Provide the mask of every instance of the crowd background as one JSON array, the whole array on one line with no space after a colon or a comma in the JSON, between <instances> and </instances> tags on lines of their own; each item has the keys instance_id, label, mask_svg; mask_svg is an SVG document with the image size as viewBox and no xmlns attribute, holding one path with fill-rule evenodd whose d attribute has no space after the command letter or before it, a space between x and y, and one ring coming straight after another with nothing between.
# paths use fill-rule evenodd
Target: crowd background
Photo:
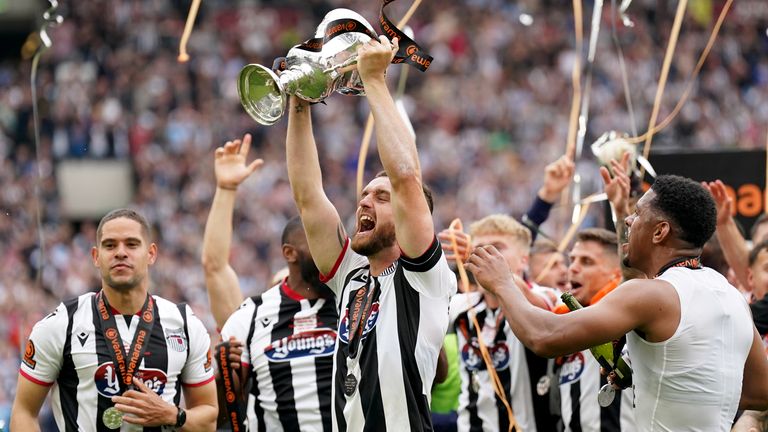
<instances>
[{"instance_id":1,"label":"crowd background","mask_svg":"<svg viewBox=\"0 0 768 432\"><path fill-rule=\"evenodd\" d=\"M187 301L215 332L208 310L200 259L202 232L214 189L212 149L249 131L255 136L252 156L264 158L265 166L239 190L231 259L247 296L259 292L282 263L278 241L285 221L295 213L284 163L285 121L270 127L257 126L241 108L236 91L237 72L247 63L272 64L272 60L311 35L324 14L334 7L350 7L376 25L379 3L342 0L204 1L189 45L190 63L177 64L178 44L190 2L181 0L61 1L64 23L50 31L55 45L41 59L38 79L41 119L40 166L36 164L29 79L30 62L10 57L0 63L0 417L7 417L14 394L21 346L32 325L62 300L99 287L97 273L89 260L97 220L69 220L63 211L56 188L56 163L69 159L115 159L131 161L135 175L135 195L131 205L145 214L156 228L160 255L153 272L153 291L174 301ZM495 212L523 214L540 185L544 166L564 153L571 96L571 69L575 57L572 9L557 1L445 0L423 2L411 23L417 40L435 59L427 73L411 72L403 101L416 132L424 178L436 192L436 226L443 229L455 216L467 221ZM654 139L654 148L718 149L763 147L768 123L768 4L760 0L736 1L687 105L671 126ZM312 107L326 190L344 219L354 214L358 149L368 111L365 99L332 95L325 104ZM624 50L638 131L646 129L676 3L659 0L634 0L628 10L635 27L616 27ZM631 131L616 54L610 36L611 10L606 1L593 78L587 144L606 130ZM699 0L692 2L684 22L659 118L663 118L678 100L724 1ZM577 168L584 177L585 195L599 188L596 165L586 153ZM555 235L565 230L570 209L560 208L542 230ZM41 202L46 250L41 261L36 220L36 203ZM387 9L396 22L411 2L397 2ZM369 174L379 170L373 148L367 165ZM39 202L34 192L39 171L41 177ZM402 66L394 66L390 74L393 84ZM36 281L40 262L44 262L41 284ZM598 211L586 224L600 223ZM586 1L586 21L593 3Z\"/></svg>"}]
</instances>

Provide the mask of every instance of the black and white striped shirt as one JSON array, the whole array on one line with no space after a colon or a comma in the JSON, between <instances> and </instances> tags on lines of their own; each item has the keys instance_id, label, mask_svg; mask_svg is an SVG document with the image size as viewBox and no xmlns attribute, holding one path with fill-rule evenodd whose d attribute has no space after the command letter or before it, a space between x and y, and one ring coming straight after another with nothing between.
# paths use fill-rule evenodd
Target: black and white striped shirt
<instances>
[{"instance_id":1,"label":"black and white striped shirt","mask_svg":"<svg viewBox=\"0 0 768 432\"><path fill-rule=\"evenodd\" d=\"M632 399L633 389L628 389L616 392L614 401L610 406L603 408L598 404L597 394L600 389L607 381L599 372L600 365L594 358L588 349L559 359L562 364L560 368L559 379L561 402L561 409L564 431L569 432L635 432L634 412Z\"/></svg>"},{"instance_id":2,"label":"black and white striped shirt","mask_svg":"<svg viewBox=\"0 0 768 432\"><path fill-rule=\"evenodd\" d=\"M55 311L37 323L32 330L19 374L32 382L46 386L53 385L52 401L54 416L60 431L109 431L102 423L103 412L113 405L110 398L119 393L119 385L106 341L98 323L94 293L88 293L59 305ZM182 386L196 386L206 384L213 380L210 351L210 338L204 326L188 306L181 307L154 295L156 307L155 321L137 377L169 404L179 405ZM140 319L139 316L115 315L116 326L127 352ZM147 431L161 431L157 428L143 428Z\"/></svg>"},{"instance_id":3,"label":"black and white striped shirt","mask_svg":"<svg viewBox=\"0 0 768 432\"><path fill-rule=\"evenodd\" d=\"M452 328L457 333L462 385L459 400L458 431L507 431L509 427L508 413L503 403L495 394L493 385L480 351L477 338L480 333L493 361L495 368L520 429L526 432L544 432L555 431L557 419L551 415L549 407L549 394L537 394L537 385L547 374L547 359L536 355L525 347L515 336L506 321L500 308L493 310L488 308L480 291L453 296L450 307ZM472 323L469 314L470 309L474 312L481 328L479 332ZM539 291L533 291L538 295L544 296ZM473 380L477 380L477 385L473 387Z\"/></svg>"},{"instance_id":4,"label":"black and white striped shirt","mask_svg":"<svg viewBox=\"0 0 768 432\"><path fill-rule=\"evenodd\" d=\"M371 277L368 259L351 251L348 238L341 254L330 273L323 278L336 295L339 311L339 341L334 358L334 411L333 422L334 430L420 431L431 430L430 403L430 392L436 369L437 359L448 324L448 305L450 296L456 292L456 279L448 264L436 239L423 255L413 259L401 257L379 276ZM364 322L357 363L349 359L349 309L358 291L367 287L373 290L371 313ZM351 397L344 393L345 379L351 372L359 383Z\"/></svg>"},{"instance_id":5,"label":"black and white striped shirt","mask_svg":"<svg viewBox=\"0 0 768 432\"><path fill-rule=\"evenodd\" d=\"M221 333L225 341L231 336L244 343L243 362L249 365L251 385L247 408L249 431L308 431L331 432L331 390L333 362L332 358L336 343L337 313L333 299L308 300L290 288L286 280L260 295L246 299L227 321Z\"/></svg>"}]
</instances>

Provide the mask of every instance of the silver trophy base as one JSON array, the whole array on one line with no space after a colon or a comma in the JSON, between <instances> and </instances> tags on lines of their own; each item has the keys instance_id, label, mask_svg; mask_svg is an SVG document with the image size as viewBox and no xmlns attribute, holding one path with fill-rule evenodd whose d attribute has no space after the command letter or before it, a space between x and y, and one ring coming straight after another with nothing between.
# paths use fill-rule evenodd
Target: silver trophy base
<instances>
[{"instance_id":1,"label":"silver trophy base","mask_svg":"<svg viewBox=\"0 0 768 432\"><path fill-rule=\"evenodd\" d=\"M258 64L248 64L241 70L238 80L238 93L242 104L247 113L258 123L267 126L274 124L281 118L285 111L287 104L287 94L280 88L278 76L270 69Z\"/></svg>"}]
</instances>

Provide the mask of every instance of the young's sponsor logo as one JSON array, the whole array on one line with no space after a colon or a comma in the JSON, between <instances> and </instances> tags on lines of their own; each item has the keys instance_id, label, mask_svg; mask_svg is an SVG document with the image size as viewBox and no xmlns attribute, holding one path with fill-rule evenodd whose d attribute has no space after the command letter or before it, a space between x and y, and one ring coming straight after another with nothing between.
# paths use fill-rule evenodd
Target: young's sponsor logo
<instances>
[{"instance_id":1,"label":"young's sponsor logo","mask_svg":"<svg viewBox=\"0 0 768 432\"><path fill-rule=\"evenodd\" d=\"M371 305L371 310L363 329L362 339L363 341L373 329L377 323L379 312L379 302L377 301ZM349 328L350 324L349 319L349 309L348 306L345 310L343 319L340 320L339 325L339 338L343 343L348 344L349 338Z\"/></svg>"},{"instance_id":2,"label":"young's sponsor logo","mask_svg":"<svg viewBox=\"0 0 768 432\"><path fill-rule=\"evenodd\" d=\"M584 355L580 352L573 354L566 357L560 371L560 385L562 385L578 381L583 373L585 366L585 360Z\"/></svg>"},{"instance_id":3,"label":"young's sponsor logo","mask_svg":"<svg viewBox=\"0 0 768 432\"><path fill-rule=\"evenodd\" d=\"M486 370L486 366L482 356L480 348L476 337L472 337L469 343L464 344L461 351L462 361L469 370ZM498 341L492 346L487 347L493 363L495 370L503 370L508 368L510 363L510 351L506 341Z\"/></svg>"},{"instance_id":4,"label":"young's sponsor logo","mask_svg":"<svg viewBox=\"0 0 768 432\"><path fill-rule=\"evenodd\" d=\"M97 390L100 395L110 398L118 394L120 390L118 378L115 372L115 368L112 362L105 362L98 367L94 375ZM167 383L167 377L165 373L158 369L140 369L135 376L151 390L161 396Z\"/></svg>"},{"instance_id":5,"label":"young's sponsor logo","mask_svg":"<svg viewBox=\"0 0 768 432\"><path fill-rule=\"evenodd\" d=\"M321 328L298 333L274 341L264 349L264 353L270 361L287 361L296 358L310 356L323 356L332 355L335 348L336 332L328 328Z\"/></svg>"}]
</instances>

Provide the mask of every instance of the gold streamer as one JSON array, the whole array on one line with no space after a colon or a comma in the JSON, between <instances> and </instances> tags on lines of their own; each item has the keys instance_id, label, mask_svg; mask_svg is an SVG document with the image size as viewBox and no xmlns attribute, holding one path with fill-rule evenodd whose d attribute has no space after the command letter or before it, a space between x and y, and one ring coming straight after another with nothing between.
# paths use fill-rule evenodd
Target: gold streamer
<instances>
[{"instance_id":1,"label":"gold streamer","mask_svg":"<svg viewBox=\"0 0 768 432\"><path fill-rule=\"evenodd\" d=\"M478 331L477 340L487 370L490 376L496 395L503 403L507 411L509 423L509 427L508 432L511 432L514 427L516 431L522 432L522 430L517 422L512 409L506 397L504 388L493 365L493 361L480 333L480 326L473 309L468 296L467 295L468 307L468 312L473 324ZM457 218L452 221L449 228L451 243L464 293L470 293L468 277L462 260L459 254L455 234L453 230L463 231L461 220Z\"/></svg>"},{"instance_id":2,"label":"gold streamer","mask_svg":"<svg viewBox=\"0 0 768 432\"><path fill-rule=\"evenodd\" d=\"M628 138L627 141L633 144L636 144L645 141L648 136L656 134L668 126L679 113L689 96L693 88L693 85L701 70L713 46L717 36L726 16L734 0L727 0L714 26L704 50L700 56L696 66L690 77L687 85L680 99L670 114L655 127L639 137Z\"/></svg>"},{"instance_id":3,"label":"gold streamer","mask_svg":"<svg viewBox=\"0 0 768 432\"><path fill-rule=\"evenodd\" d=\"M655 126L668 75L669 70L676 46L687 3L687 0L680 0L679 2L662 67L661 73L657 87L654 104L649 122L648 130L651 131ZM643 155L645 159L648 159L653 136L653 134L646 134ZM640 175L639 179L644 179L645 167L641 167Z\"/></svg>"},{"instance_id":4,"label":"gold streamer","mask_svg":"<svg viewBox=\"0 0 768 432\"><path fill-rule=\"evenodd\" d=\"M183 63L187 62L189 60L189 56L187 52L187 44L193 28L201 0L192 0L185 26L180 42L179 51L178 62Z\"/></svg>"}]
</instances>

